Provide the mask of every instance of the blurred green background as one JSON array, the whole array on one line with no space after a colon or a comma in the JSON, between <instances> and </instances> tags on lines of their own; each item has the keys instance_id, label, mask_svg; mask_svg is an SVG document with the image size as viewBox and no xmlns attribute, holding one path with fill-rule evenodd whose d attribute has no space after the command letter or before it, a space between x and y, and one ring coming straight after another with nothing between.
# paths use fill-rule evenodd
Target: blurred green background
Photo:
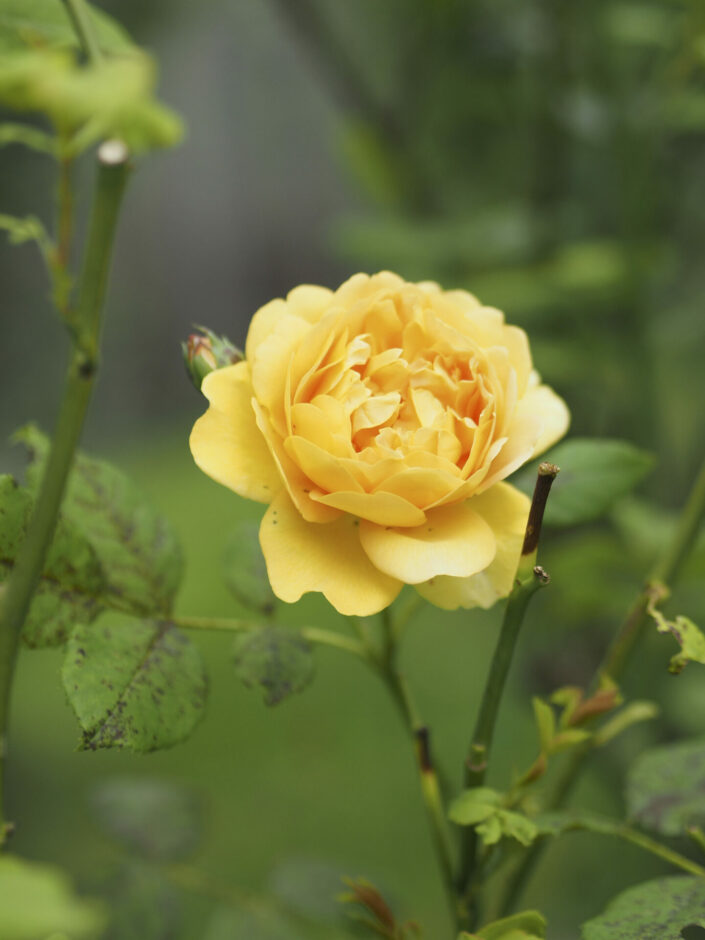
<instances>
[{"instance_id":1,"label":"blurred green background","mask_svg":"<svg viewBox=\"0 0 705 940\"><path fill-rule=\"evenodd\" d=\"M183 373L178 343L199 322L243 342L249 318L259 305L304 281L335 286L351 273L391 268L409 279L438 279L445 287L466 287L528 331L537 368L571 405L574 434L623 437L657 454L657 468L636 497L622 503L608 521L573 532L547 534L541 552L554 584L532 606L513 676L513 692L502 712L495 784L532 759L536 746L528 697L589 678L611 633L667 534L703 454L705 322L705 8L699 0L521 0L268 0L260 3L115 0L103 3L161 62L161 95L185 116L190 134L181 149L145 161L128 192L112 281L100 378L84 444L128 470L172 521L186 546L187 574L178 605L179 614L238 614L220 579L220 558L232 525L258 511L200 474L192 464L186 438L204 404ZM21 653L10 738L9 801L19 853L64 864L87 890L98 890L115 852L91 819L92 786L114 775L164 775L197 786L206 804L206 835L197 863L226 881L264 891L281 870L321 861L341 872L368 877L387 889L401 915L418 918L433 940L450 935L408 744L385 692L361 665L333 651L321 651L314 687L270 711L234 678L227 636L198 637L211 671L211 709L192 739L172 751L144 758L125 753L76 753L78 732L60 689L58 652ZM434 732L435 750L455 787L497 627L498 612L443 614L426 609L409 628L402 663ZM31 418L50 428L64 365L64 333L50 311L42 268L30 249L0 246L1 440ZM664 869L630 848L575 834L548 855L526 898L549 915L552 940L575 940L579 925L622 887ZM625 691L665 702L663 717L609 748L579 792L592 807L620 812L623 768L646 743L704 733L705 674L694 665L676 680L665 673L669 641L653 638L625 679ZM50 212L51 167L40 157L8 147L0 151L0 210L20 214ZM705 618L705 551L700 545L673 603L701 624ZM186 902L182 922L159 937L205 938L209 913L203 904ZM281 616L293 623L329 623L332 613L314 598ZM18 471L21 457L3 443L3 466Z\"/></svg>"}]
</instances>

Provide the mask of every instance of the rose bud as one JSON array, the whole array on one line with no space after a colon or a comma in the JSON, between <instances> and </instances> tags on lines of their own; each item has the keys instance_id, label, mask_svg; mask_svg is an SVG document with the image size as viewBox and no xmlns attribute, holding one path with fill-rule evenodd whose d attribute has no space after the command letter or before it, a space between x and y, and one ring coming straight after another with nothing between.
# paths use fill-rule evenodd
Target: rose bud
<instances>
[{"instance_id":1,"label":"rose bud","mask_svg":"<svg viewBox=\"0 0 705 940\"><path fill-rule=\"evenodd\" d=\"M182 350L187 371L195 387L200 390L203 380L208 374L217 369L236 364L243 359L243 353L225 336L220 337L206 327L198 327L203 332L190 334L186 343L182 343Z\"/></svg>"}]
</instances>

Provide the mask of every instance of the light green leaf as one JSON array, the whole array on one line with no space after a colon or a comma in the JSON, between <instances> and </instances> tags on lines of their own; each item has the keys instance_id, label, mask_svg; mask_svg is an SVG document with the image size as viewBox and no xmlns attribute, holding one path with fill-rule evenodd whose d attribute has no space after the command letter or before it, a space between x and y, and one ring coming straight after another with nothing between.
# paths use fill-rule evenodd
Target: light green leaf
<instances>
[{"instance_id":1,"label":"light green leaf","mask_svg":"<svg viewBox=\"0 0 705 940\"><path fill-rule=\"evenodd\" d=\"M530 845L539 836L539 831L535 823L527 817L520 813L512 811L500 809L476 827L477 833L486 845L496 844L501 838L511 838L526 846Z\"/></svg>"},{"instance_id":2,"label":"light green leaf","mask_svg":"<svg viewBox=\"0 0 705 940\"><path fill-rule=\"evenodd\" d=\"M650 750L639 757L630 768L627 778L626 791L627 808L629 816L644 827L667 836L681 836L689 826L705 825L705 739L666 745Z\"/></svg>"},{"instance_id":3,"label":"light green leaf","mask_svg":"<svg viewBox=\"0 0 705 940\"><path fill-rule=\"evenodd\" d=\"M169 147L179 142L184 131L177 116L154 99L153 93L156 82L156 68L150 57L138 50L126 57L106 59L86 67L79 66L71 54L41 49L11 54L0 60L0 102L15 110L43 113L62 134L61 153L66 156L76 155L100 139L114 136L124 140L132 152L141 152L157 147Z\"/></svg>"},{"instance_id":4,"label":"light green leaf","mask_svg":"<svg viewBox=\"0 0 705 940\"><path fill-rule=\"evenodd\" d=\"M183 562L181 551L175 535L168 521L149 506L137 489L124 474L106 462L93 459L79 453L69 478L62 506L62 517L83 533L93 546L106 574L107 584L104 600L107 605L140 616L164 616L170 614L174 597L182 576ZM17 433L16 438L28 447L33 459L27 474L28 487L36 490L39 485L50 442L35 426L28 426Z\"/></svg>"},{"instance_id":5,"label":"light green leaf","mask_svg":"<svg viewBox=\"0 0 705 940\"><path fill-rule=\"evenodd\" d=\"M41 46L48 46L64 48L78 48L78 41L64 4L55 0L0 0L0 54ZM125 30L108 15L87 4L100 48L105 53L128 53L135 48Z\"/></svg>"},{"instance_id":6,"label":"light green leaf","mask_svg":"<svg viewBox=\"0 0 705 940\"><path fill-rule=\"evenodd\" d=\"M448 813L449 819L459 825L476 825L495 813L502 804L502 796L498 791L485 787L476 787L464 791L452 801Z\"/></svg>"},{"instance_id":7,"label":"light green leaf","mask_svg":"<svg viewBox=\"0 0 705 940\"><path fill-rule=\"evenodd\" d=\"M610 903L602 915L589 921L582 926L581 940L683 940L683 929L689 926L705 927L705 881L699 878L676 876L649 881L627 890Z\"/></svg>"},{"instance_id":8,"label":"light green leaf","mask_svg":"<svg viewBox=\"0 0 705 940\"><path fill-rule=\"evenodd\" d=\"M247 521L239 524L234 530L225 548L223 559L226 583L231 592L244 608L269 616L274 610L276 598L272 591L267 574L266 566L259 542L258 533L259 527L257 523Z\"/></svg>"},{"instance_id":9,"label":"light green leaf","mask_svg":"<svg viewBox=\"0 0 705 940\"><path fill-rule=\"evenodd\" d=\"M553 708L547 703L538 697L533 697L532 703L539 736L540 746L542 753L548 754L556 733L556 721Z\"/></svg>"},{"instance_id":10,"label":"light green leaf","mask_svg":"<svg viewBox=\"0 0 705 940\"><path fill-rule=\"evenodd\" d=\"M202 827L200 801L192 790L165 780L137 777L108 780L95 789L91 801L101 826L108 836L123 844L131 852L149 859L168 861L182 858L191 854L200 840Z\"/></svg>"},{"instance_id":11,"label":"light green leaf","mask_svg":"<svg viewBox=\"0 0 705 940\"><path fill-rule=\"evenodd\" d=\"M237 637L234 644L234 661L237 675L248 686L260 685L264 692L264 698L267 705L275 705L290 694L302 691L313 679L314 665L310 644L302 637L292 631L272 626L266 626L243 634Z\"/></svg>"},{"instance_id":12,"label":"light green leaf","mask_svg":"<svg viewBox=\"0 0 705 940\"><path fill-rule=\"evenodd\" d=\"M531 844L539 833L533 821L521 813L502 808L503 795L496 791L485 787L466 789L451 803L448 814L450 819L457 824L475 826L478 834L486 845L496 844L503 837L515 839L525 846Z\"/></svg>"},{"instance_id":13,"label":"light green leaf","mask_svg":"<svg viewBox=\"0 0 705 940\"><path fill-rule=\"evenodd\" d=\"M102 905L96 901L83 899L75 895L68 877L60 868L27 861L12 855L3 855L0 859L0 937L4 940L44 940L61 937L67 940L91 940L98 937L104 929L106 918Z\"/></svg>"},{"instance_id":14,"label":"light green leaf","mask_svg":"<svg viewBox=\"0 0 705 940\"><path fill-rule=\"evenodd\" d=\"M120 616L87 628L80 627L69 637L62 675L65 690L83 731L82 749L126 747L143 752L171 746L187 737L203 715L207 689L207 683L199 651L184 634L165 621L146 621Z\"/></svg>"},{"instance_id":15,"label":"light green leaf","mask_svg":"<svg viewBox=\"0 0 705 940\"><path fill-rule=\"evenodd\" d=\"M658 632L672 635L680 646L682 650L671 657L669 665L669 672L679 674L689 662L697 662L705 665L705 636L693 621L684 616L680 615L673 620L668 620L656 606L654 602L650 602L646 610L656 623Z\"/></svg>"},{"instance_id":16,"label":"light green leaf","mask_svg":"<svg viewBox=\"0 0 705 940\"><path fill-rule=\"evenodd\" d=\"M20 245L32 241L36 242L47 261L53 250L53 243L42 222L36 216L17 217L4 214L0 214L0 229L7 232L9 242L14 245Z\"/></svg>"},{"instance_id":17,"label":"light green leaf","mask_svg":"<svg viewBox=\"0 0 705 940\"><path fill-rule=\"evenodd\" d=\"M36 151L56 156L58 152L58 143L55 137L37 128L26 125L7 122L0 125L0 147L12 144L19 144Z\"/></svg>"},{"instance_id":18,"label":"light green leaf","mask_svg":"<svg viewBox=\"0 0 705 940\"><path fill-rule=\"evenodd\" d=\"M42 575L23 628L23 641L32 648L61 644L76 623L90 623L101 610L101 599L106 587L104 573L96 553L79 530L68 521L60 519L43 567ZM5 581L11 573L17 553L25 537L33 506L32 496L9 476L0 476L0 582Z\"/></svg>"},{"instance_id":19,"label":"light green leaf","mask_svg":"<svg viewBox=\"0 0 705 940\"><path fill-rule=\"evenodd\" d=\"M559 445L548 453L545 459L559 466L561 470L552 488L545 515L545 523L556 526L570 526L594 520L605 514L618 499L632 490L647 474L653 466L652 456L628 443L616 440L584 439L575 438ZM534 470L528 468L512 481L527 493L532 490L536 475Z\"/></svg>"},{"instance_id":20,"label":"light green leaf","mask_svg":"<svg viewBox=\"0 0 705 940\"><path fill-rule=\"evenodd\" d=\"M546 920L538 911L524 911L488 924L479 930L477 936L483 940L535 940L543 940L546 936Z\"/></svg>"}]
</instances>

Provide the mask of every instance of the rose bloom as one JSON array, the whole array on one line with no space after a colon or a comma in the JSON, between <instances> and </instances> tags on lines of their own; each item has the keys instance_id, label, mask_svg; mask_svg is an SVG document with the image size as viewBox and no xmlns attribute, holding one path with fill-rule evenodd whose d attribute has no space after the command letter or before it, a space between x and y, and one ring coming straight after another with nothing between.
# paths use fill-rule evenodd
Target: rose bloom
<instances>
[{"instance_id":1,"label":"rose bloom","mask_svg":"<svg viewBox=\"0 0 705 940\"><path fill-rule=\"evenodd\" d=\"M209 373L201 387L211 406L195 425L189 442L195 461L204 472L242 496L268 504L259 532L271 586L281 600L295 602L306 592L321 592L342 614L365 616L387 607L407 583L440 608L488 607L512 590L530 503L526 496L502 480L564 435L570 418L565 403L534 372L526 334L465 291L443 291L435 282L408 283L390 272L355 275L334 292L319 286L301 286L262 307L253 317L246 341L245 361Z\"/></svg>"}]
</instances>

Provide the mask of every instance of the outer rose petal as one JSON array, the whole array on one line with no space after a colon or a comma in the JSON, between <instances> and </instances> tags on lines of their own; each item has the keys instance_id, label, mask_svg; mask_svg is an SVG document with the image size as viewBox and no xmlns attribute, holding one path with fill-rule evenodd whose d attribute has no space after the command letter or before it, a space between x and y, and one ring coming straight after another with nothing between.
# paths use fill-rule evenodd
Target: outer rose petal
<instances>
[{"instance_id":1,"label":"outer rose petal","mask_svg":"<svg viewBox=\"0 0 705 940\"><path fill-rule=\"evenodd\" d=\"M452 575L463 578L483 570L491 563L496 551L496 539L490 526L471 506L469 501L428 511L426 523L415 528L396 528L379 526L364 520L360 522L360 540L363 548L377 568L409 584L417 584L437 575Z\"/></svg>"},{"instance_id":2,"label":"outer rose petal","mask_svg":"<svg viewBox=\"0 0 705 940\"><path fill-rule=\"evenodd\" d=\"M251 362L259 346L275 329L280 318L287 314L299 317L310 323L317 322L329 307L334 293L327 288L311 285L302 285L289 292L286 300L279 298L271 301L260 308L254 315L249 326L246 344L246 358Z\"/></svg>"},{"instance_id":3,"label":"outer rose petal","mask_svg":"<svg viewBox=\"0 0 705 940\"><path fill-rule=\"evenodd\" d=\"M344 516L329 524L306 523L285 491L281 491L266 512L260 527L260 540L272 589L279 598L290 603L296 602L304 593L312 591L321 592L340 613L350 616L367 616L378 612L392 603L401 589L402 583L377 570L362 549L359 540L357 522L352 516Z\"/></svg>"},{"instance_id":4,"label":"outer rose petal","mask_svg":"<svg viewBox=\"0 0 705 940\"><path fill-rule=\"evenodd\" d=\"M252 396L249 367L245 361L207 374L202 385L202 391L211 404L206 413L195 423L190 438L190 448L196 464L209 476L246 498L269 503L284 484L262 434L257 426L251 402Z\"/></svg>"},{"instance_id":5,"label":"outer rose petal","mask_svg":"<svg viewBox=\"0 0 705 940\"><path fill-rule=\"evenodd\" d=\"M417 591L430 602L445 609L468 608L477 606L487 609L499 599L508 595L512 588L521 551L530 504L529 498L509 484L499 482L484 493L469 500L469 504L490 525L496 538L497 548L495 558L486 569L467 578L449 577L438 577L417 586Z\"/></svg>"},{"instance_id":6,"label":"outer rose petal","mask_svg":"<svg viewBox=\"0 0 705 940\"><path fill-rule=\"evenodd\" d=\"M568 429L570 422L570 413L565 402L547 385L536 385L532 382L525 396L524 400L529 408L536 414L540 416L543 422L543 429L532 454L532 458L542 453L564 436ZM536 381L540 381L535 373Z\"/></svg>"}]
</instances>

